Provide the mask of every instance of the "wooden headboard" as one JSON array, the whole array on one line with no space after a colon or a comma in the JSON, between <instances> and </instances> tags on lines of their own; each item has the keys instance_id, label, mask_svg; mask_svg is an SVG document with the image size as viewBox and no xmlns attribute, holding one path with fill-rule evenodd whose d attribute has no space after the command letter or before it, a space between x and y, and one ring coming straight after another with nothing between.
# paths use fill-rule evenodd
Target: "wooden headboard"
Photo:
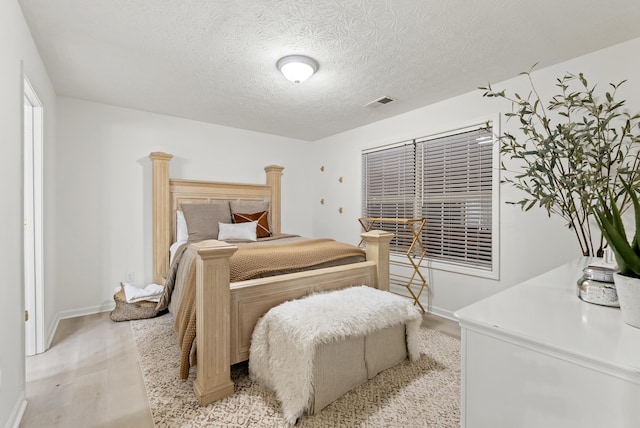
<instances>
[{"instance_id":1,"label":"wooden headboard","mask_svg":"<svg viewBox=\"0 0 640 428\"><path fill-rule=\"evenodd\" d=\"M152 152L150 156L152 163L153 178L152 182L153 190L153 275L155 283L163 284L169 268L169 249L176 236L176 212L181 203L207 203L217 200L247 200L251 201L270 200L270 227L274 234L281 233L281 178L283 167L272 165L265 167L266 177L266 184L249 184L169 179L169 163L173 156L169 154L160 152Z\"/></svg>"}]
</instances>

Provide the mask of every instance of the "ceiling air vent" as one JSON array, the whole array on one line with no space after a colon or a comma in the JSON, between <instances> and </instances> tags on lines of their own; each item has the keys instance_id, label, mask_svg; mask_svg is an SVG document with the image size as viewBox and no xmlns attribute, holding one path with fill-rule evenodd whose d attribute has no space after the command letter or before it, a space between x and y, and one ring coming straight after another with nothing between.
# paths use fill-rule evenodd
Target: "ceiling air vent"
<instances>
[{"instance_id":1,"label":"ceiling air vent","mask_svg":"<svg viewBox=\"0 0 640 428\"><path fill-rule=\"evenodd\" d=\"M385 96L375 100L367 104L366 103L366 107L376 108L381 106L392 102L396 100L393 99Z\"/></svg>"}]
</instances>

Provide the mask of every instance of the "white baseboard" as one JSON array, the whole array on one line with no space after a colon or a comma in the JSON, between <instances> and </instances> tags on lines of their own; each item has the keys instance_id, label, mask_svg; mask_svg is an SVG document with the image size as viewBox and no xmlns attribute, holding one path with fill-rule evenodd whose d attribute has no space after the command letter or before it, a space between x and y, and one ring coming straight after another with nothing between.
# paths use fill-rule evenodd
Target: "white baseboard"
<instances>
[{"instance_id":1,"label":"white baseboard","mask_svg":"<svg viewBox=\"0 0 640 428\"><path fill-rule=\"evenodd\" d=\"M458 320L455 316L453 312L436 307L431 307L429 311L429 313L430 313L437 316L448 319L457 323L459 322Z\"/></svg>"},{"instance_id":2,"label":"white baseboard","mask_svg":"<svg viewBox=\"0 0 640 428\"><path fill-rule=\"evenodd\" d=\"M55 318L53 323L50 325L49 330L45 339L45 347L44 351L46 351L50 348L56 331L60 320L58 313Z\"/></svg>"},{"instance_id":3,"label":"white baseboard","mask_svg":"<svg viewBox=\"0 0 640 428\"><path fill-rule=\"evenodd\" d=\"M100 305L64 311L57 313L47 335L46 348L44 349L49 349L51 345L59 324L62 319L72 318L82 316L95 314L104 312L111 311L115 308L115 302L113 301Z\"/></svg>"},{"instance_id":4,"label":"white baseboard","mask_svg":"<svg viewBox=\"0 0 640 428\"><path fill-rule=\"evenodd\" d=\"M18 428L24 414L27 404L25 397L25 392L23 391L18 398L6 424L6 428Z\"/></svg>"}]
</instances>

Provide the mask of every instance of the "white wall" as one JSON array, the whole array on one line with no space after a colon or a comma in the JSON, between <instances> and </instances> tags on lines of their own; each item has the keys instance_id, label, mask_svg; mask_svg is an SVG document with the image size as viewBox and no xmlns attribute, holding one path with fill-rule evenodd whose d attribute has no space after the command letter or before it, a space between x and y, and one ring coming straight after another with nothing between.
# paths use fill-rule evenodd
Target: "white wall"
<instances>
[{"instance_id":1,"label":"white wall","mask_svg":"<svg viewBox=\"0 0 640 428\"><path fill-rule=\"evenodd\" d=\"M56 172L57 196L56 228L57 232L57 308L60 318L112 308L114 290L130 271L135 273L135 283L140 285L152 282L151 170L150 151L162 151L175 155L170 164L171 177L206 180L257 183L265 183L264 166L274 164L285 166L282 179L283 196L282 231L309 236L312 230L310 204L307 188L305 157L310 143L302 141L73 99L58 97L58 143Z\"/></svg>"},{"instance_id":2,"label":"white wall","mask_svg":"<svg viewBox=\"0 0 640 428\"><path fill-rule=\"evenodd\" d=\"M510 104L493 98L484 98L479 90L382 121L321 140L314 145L313 163L310 167L316 187L313 199L314 224L313 235L328 236L356 241L361 231L356 219L361 214L361 179L360 158L361 150L454 129L492 115L511 111ZM502 184L500 194L500 280L492 280L432 270L431 285L431 309L436 313L449 316L458 309L581 255L577 240L558 218L549 219L543 209L535 209L526 213L504 202L520 200L520 195L509 186ZM635 112L640 112L640 57L634 53L640 51L640 38L595 53L534 72L535 83L544 98L555 94L555 81L567 72L578 73L583 71L591 84L598 82L600 87L626 79L630 80L619 93L621 99L627 99L629 108ZM496 89L505 88L510 93L515 90L526 96L529 91L526 80L522 77L494 85ZM517 123L503 121L503 128L515 133ZM476 86L485 86L488 82L479 81ZM340 176L344 177L342 185L337 181ZM320 165L325 165L325 172L320 172ZM343 207L343 214L338 213L338 207ZM320 204L320 199L325 199L325 205ZM531 58L532 65L538 59Z\"/></svg>"},{"instance_id":3,"label":"white wall","mask_svg":"<svg viewBox=\"0 0 640 428\"><path fill-rule=\"evenodd\" d=\"M0 301L0 340L2 344L0 352L0 426L13 426L19 420L25 401L24 324L24 299L22 261L23 235L22 182L22 136L23 132L22 119L23 103L22 94L23 78L21 60L24 65L24 69L44 105L45 113L45 127L44 132L45 156L50 156L54 149L55 95L19 6L15 0L0 2L0 39L2 43L0 54L0 137L2 153L0 159L0 180L3 184L2 205L0 212L0 268L2 274L2 297ZM47 158L45 165L45 194L52 190L50 176L52 163ZM45 198L45 213L51 209L51 199ZM45 241L45 252L50 250L51 241ZM45 273L51 265L45 264Z\"/></svg>"}]
</instances>

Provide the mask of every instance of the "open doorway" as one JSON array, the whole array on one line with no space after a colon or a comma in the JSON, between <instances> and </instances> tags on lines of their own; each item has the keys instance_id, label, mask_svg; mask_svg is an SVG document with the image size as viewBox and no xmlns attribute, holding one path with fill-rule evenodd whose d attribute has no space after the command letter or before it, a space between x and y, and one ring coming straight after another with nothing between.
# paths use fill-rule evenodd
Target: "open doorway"
<instances>
[{"instance_id":1,"label":"open doorway","mask_svg":"<svg viewBox=\"0 0 640 428\"><path fill-rule=\"evenodd\" d=\"M24 262L25 326L25 356L33 355L44 351L44 325L43 314L44 310L43 271L43 147L43 107L28 79L24 77L24 116L23 121L24 129L23 148L24 170L23 186L24 204Z\"/></svg>"}]
</instances>

